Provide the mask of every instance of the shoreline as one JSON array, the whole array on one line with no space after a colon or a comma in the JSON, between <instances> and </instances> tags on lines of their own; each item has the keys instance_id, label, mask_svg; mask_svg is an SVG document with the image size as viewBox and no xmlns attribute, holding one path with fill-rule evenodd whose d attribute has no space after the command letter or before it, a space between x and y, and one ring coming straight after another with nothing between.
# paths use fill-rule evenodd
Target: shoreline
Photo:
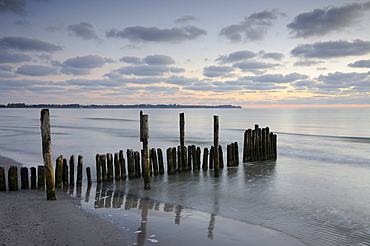
<instances>
[{"instance_id":1,"label":"shoreline","mask_svg":"<svg viewBox=\"0 0 370 246\"><path fill-rule=\"evenodd\" d=\"M81 204L82 197L78 198L61 191L57 191L57 201L47 201L45 191L39 190L21 190L0 192L1 201L0 206L0 241L6 246L17 245L121 245L172 245L185 246L190 244L213 245L262 245L295 246L306 245L299 240L281 232L217 215L186 208L182 208L185 215L179 224L174 224L174 217L169 216L168 212L151 210L147 208L152 201L148 199L140 200L140 206L127 209L116 209L112 208L96 209ZM11 164L23 165L6 157L0 157L0 166L4 166L4 161ZM212 226L208 223L210 217L219 222ZM204 232L212 228L212 238ZM144 213L147 217L143 218Z\"/></svg>"}]
</instances>

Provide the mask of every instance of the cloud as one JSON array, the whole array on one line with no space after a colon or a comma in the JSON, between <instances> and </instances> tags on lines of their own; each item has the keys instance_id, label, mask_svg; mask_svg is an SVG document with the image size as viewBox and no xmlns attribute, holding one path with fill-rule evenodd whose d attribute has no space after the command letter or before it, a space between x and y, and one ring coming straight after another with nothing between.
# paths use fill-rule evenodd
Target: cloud
<instances>
[{"instance_id":1,"label":"cloud","mask_svg":"<svg viewBox=\"0 0 370 246\"><path fill-rule=\"evenodd\" d=\"M227 75L231 72L235 70L234 68L227 66L208 66L210 67L205 67L203 70L203 75L207 77L222 77Z\"/></svg>"},{"instance_id":2,"label":"cloud","mask_svg":"<svg viewBox=\"0 0 370 246\"><path fill-rule=\"evenodd\" d=\"M131 64L143 64L143 63L142 59L137 57L131 56L126 56L119 59L121 60L119 61Z\"/></svg>"},{"instance_id":3,"label":"cloud","mask_svg":"<svg viewBox=\"0 0 370 246\"><path fill-rule=\"evenodd\" d=\"M196 17L195 17L191 15L186 15L182 17L175 20L175 23L183 24L187 22L196 20Z\"/></svg>"},{"instance_id":4,"label":"cloud","mask_svg":"<svg viewBox=\"0 0 370 246\"><path fill-rule=\"evenodd\" d=\"M260 56L263 58L268 58L280 61L281 60L285 57L285 55L281 53L273 52L269 52L271 53L264 53Z\"/></svg>"},{"instance_id":5,"label":"cloud","mask_svg":"<svg viewBox=\"0 0 370 246\"><path fill-rule=\"evenodd\" d=\"M341 40L339 41L319 42L312 44L299 45L290 52L294 56L308 58L320 58L322 59L335 57L356 56L365 55L370 53L370 42L357 39L352 42L344 41Z\"/></svg>"},{"instance_id":6,"label":"cloud","mask_svg":"<svg viewBox=\"0 0 370 246\"><path fill-rule=\"evenodd\" d=\"M22 15L26 15L27 13L27 11L25 9L25 0L0 0L0 13L3 12L12 12L13 14Z\"/></svg>"},{"instance_id":7,"label":"cloud","mask_svg":"<svg viewBox=\"0 0 370 246\"><path fill-rule=\"evenodd\" d=\"M102 67L106 62L111 62L110 60L97 55L89 55L85 56L81 56L83 57L78 56L74 58L70 58L66 60L61 64L59 65L62 67L61 71L63 74L78 75L87 75L91 73L91 69L96 68Z\"/></svg>"},{"instance_id":8,"label":"cloud","mask_svg":"<svg viewBox=\"0 0 370 246\"><path fill-rule=\"evenodd\" d=\"M18 74L30 76L45 76L54 75L58 74L57 68L53 67L38 65L24 65L20 67L16 70L17 75Z\"/></svg>"},{"instance_id":9,"label":"cloud","mask_svg":"<svg viewBox=\"0 0 370 246\"><path fill-rule=\"evenodd\" d=\"M121 86L125 85L125 82L119 81L120 80L104 79L98 79L94 80L88 79L72 79L66 81L66 84L71 85L75 85L85 87L101 86L106 87L114 87Z\"/></svg>"},{"instance_id":10,"label":"cloud","mask_svg":"<svg viewBox=\"0 0 370 246\"><path fill-rule=\"evenodd\" d=\"M335 31L338 31L357 23L363 12L370 9L370 1L363 3L354 3L350 4L340 7L335 7L331 6L324 9L316 9L310 12L303 13L298 15L293 19L295 20L286 26L291 29L291 33L293 36L298 38L301 37L305 38L315 36L322 36Z\"/></svg>"},{"instance_id":11,"label":"cloud","mask_svg":"<svg viewBox=\"0 0 370 246\"><path fill-rule=\"evenodd\" d=\"M4 51L0 49L0 64L5 63L18 63L27 62L31 61L31 56L27 55L21 54L5 51Z\"/></svg>"},{"instance_id":12,"label":"cloud","mask_svg":"<svg viewBox=\"0 0 370 246\"><path fill-rule=\"evenodd\" d=\"M280 74L269 74L258 76L249 76L243 77L246 79L255 82L259 82L266 83L264 82L273 83L279 83L277 84L284 83L290 83L298 80L307 79L308 77L309 76L297 73L292 73L284 76Z\"/></svg>"},{"instance_id":13,"label":"cloud","mask_svg":"<svg viewBox=\"0 0 370 246\"><path fill-rule=\"evenodd\" d=\"M282 65L276 63L274 64L270 63L266 63L255 61L245 61L243 62L235 63L233 66L233 67L238 68L245 72L251 72L256 74L261 72L260 70L277 67Z\"/></svg>"},{"instance_id":14,"label":"cloud","mask_svg":"<svg viewBox=\"0 0 370 246\"><path fill-rule=\"evenodd\" d=\"M161 42L180 43L186 41L193 40L208 33L206 31L197 27L193 26L174 27L170 29L162 29L155 27L151 27L135 26L133 27L127 27L120 31L116 29L112 29L106 33L106 37L116 38L120 38L127 39L134 42Z\"/></svg>"},{"instance_id":15,"label":"cloud","mask_svg":"<svg viewBox=\"0 0 370 246\"><path fill-rule=\"evenodd\" d=\"M327 75L320 75L317 79L317 81L321 81L322 82L326 85L336 85L340 87L345 84L352 84L352 83L361 81L368 80L370 75L369 73L354 73L356 72L348 73L336 72L334 73L330 73Z\"/></svg>"},{"instance_id":16,"label":"cloud","mask_svg":"<svg viewBox=\"0 0 370 246\"><path fill-rule=\"evenodd\" d=\"M199 80L197 79L195 79L187 78L183 76L171 76L165 80L166 83L176 85L185 86L189 86L195 82Z\"/></svg>"},{"instance_id":17,"label":"cloud","mask_svg":"<svg viewBox=\"0 0 370 246\"><path fill-rule=\"evenodd\" d=\"M257 55L255 53L247 50L242 50L244 51L238 51L231 53L228 55L223 55L216 59L220 64L231 63L252 58L253 58Z\"/></svg>"},{"instance_id":18,"label":"cloud","mask_svg":"<svg viewBox=\"0 0 370 246\"><path fill-rule=\"evenodd\" d=\"M349 67L367 68L370 68L370 60L361 60L357 61L353 63L348 64Z\"/></svg>"},{"instance_id":19,"label":"cloud","mask_svg":"<svg viewBox=\"0 0 370 246\"><path fill-rule=\"evenodd\" d=\"M91 24L87 22L80 22L79 24L69 25L67 26L67 30L68 30L70 35L82 38L86 40L90 40L94 39L96 40L98 39L98 35L95 32L93 28L92 24Z\"/></svg>"},{"instance_id":20,"label":"cloud","mask_svg":"<svg viewBox=\"0 0 370 246\"><path fill-rule=\"evenodd\" d=\"M0 71L12 71L13 69L13 67L9 65L0 65Z\"/></svg>"},{"instance_id":21,"label":"cloud","mask_svg":"<svg viewBox=\"0 0 370 246\"><path fill-rule=\"evenodd\" d=\"M159 66L143 65L139 65L137 66L131 66L123 67L119 69L115 70L121 74L128 75L147 76L161 76L167 72L169 72L169 68L166 66Z\"/></svg>"},{"instance_id":22,"label":"cloud","mask_svg":"<svg viewBox=\"0 0 370 246\"><path fill-rule=\"evenodd\" d=\"M30 25L30 23L26 21L22 20L17 20L19 21L15 21L14 20L13 25L24 27L29 27Z\"/></svg>"},{"instance_id":23,"label":"cloud","mask_svg":"<svg viewBox=\"0 0 370 246\"><path fill-rule=\"evenodd\" d=\"M36 39L32 39L23 37L5 37L0 39L0 49L14 50L23 51L33 51L50 52L50 53L63 50L62 49L62 47L58 45Z\"/></svg>"},{"instance_id":24,"label":"cloud","mask_svg":"<svg viewBox=\"0 0 370 246\"><path fill-rule=\"evenodd\" d=\"M310 66L318 64L325 63L322 61L308 60L304 60L302 61L298 61L294 63L294 66Z\"/></svg>"},{"instance_id":25,"label":"cloud","mask_svg":"<svg viewBox=\"0 0 370 246\"><path fill-rule=\"evenodd\" d=\"M175 62L170 56L162 55L150 55L146 57L143 60L146 64L151 65L165 65L174 64Z\"/></svg>"},{"instance_id":26,"label":"cloud","mask_svg":"<svg viewBox=\"0 0 370 246\"><path fill-rule=\"evenodd\" d=\"M252 14L245 18L241 23L232 25L225 27L220 31L219 35L228 39L233 42L250 41L257 41L262 40L270 27L274 25L272 21L277 19L279 15L285 15L282 13L278 12L277 8L270 11L266 10L262 12Z\"/></svg>"}]
</instances>

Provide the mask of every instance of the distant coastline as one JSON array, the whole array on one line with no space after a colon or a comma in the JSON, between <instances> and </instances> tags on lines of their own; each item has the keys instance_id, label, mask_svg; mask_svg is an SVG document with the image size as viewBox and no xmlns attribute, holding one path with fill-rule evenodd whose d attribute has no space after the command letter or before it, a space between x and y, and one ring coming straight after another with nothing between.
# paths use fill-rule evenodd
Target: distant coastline
<instances>
[{"instance_id":1,"label":"distant coastline","mask_svg":"<svg viewBox=\"0 0 370 246\"><path fill-rule=\"evenodd\" d=\"M98 105L94 104L90 105L72 104L36 104L14 103L9 103L6 105L0 105L0 108L85 108L89 109L90 108L94 109L105 108L161 108L242 108L241 106L233 105L192 105L170 104L143 104L121 105L123 104L117 105Z\"/></svg>"}]
</instances>

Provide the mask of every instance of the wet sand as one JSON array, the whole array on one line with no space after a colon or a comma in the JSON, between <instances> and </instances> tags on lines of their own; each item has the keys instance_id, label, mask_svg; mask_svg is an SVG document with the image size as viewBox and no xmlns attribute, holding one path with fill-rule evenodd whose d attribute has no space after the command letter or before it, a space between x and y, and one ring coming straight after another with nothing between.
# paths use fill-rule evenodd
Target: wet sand
<instances>
[{"instance_id":1,"label":"wet sand","mask_svg":"<svg viewBox=\"0 0 370 246\"><path fill-rule=\"evenodd\" d=\"M305 245L297 239L283 233L263 227L246 223L239 221L194 210L186 209L183 214L181 224L175 225L172 217L168 217L168 213L144 210L144 202L141 210L108 209L80 208L81 201L61 191L57 191L57 201L47 201L45 191L33 190L20 190L13 192L0 192L0 243L5 246L18 245L119 245L206 245L257 245L296 246ZM0 157L0 166L8 167L17 163ZM209 217L218 222L209 224Z\"/></svg>"}]
</instances>

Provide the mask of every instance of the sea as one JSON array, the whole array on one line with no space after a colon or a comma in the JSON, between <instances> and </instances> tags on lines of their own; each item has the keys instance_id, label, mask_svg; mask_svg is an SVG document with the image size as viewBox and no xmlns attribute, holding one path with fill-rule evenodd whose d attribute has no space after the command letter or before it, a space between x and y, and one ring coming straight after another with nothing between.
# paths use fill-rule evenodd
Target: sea
<instances>
[{"instance_id":1,"label":"sea","mask_svg":"<svg viewBox=\"0 0 370 246\"><path fill-rule=\"evenodd\" d=\"M165 219L171 222L162 228L168 232L167 245L185 245L193 239L206 238L199 245L215 245L219 238L229 238L228 245L257 245L243 242L241 228L253 226L292 237L306 245L370 245L370 107L333 107L329 108L278 108L274 109L206 108L190 109L186 108L166 109L151 108L137 109L50 109L53 161L61 154L68 159L72 155L83 155L84 166L92 169L93 185L87 188L85 175L82 189L68 190L70 195L80 199L79 205L89 211L97 213L126 230L134 245L159 245L166 240L160 237L158 223ZM144 179L123 180L105 184L97 184L95 176L95 154L114 153L131 149L139 151L142 147L139 136L139 120L140 110L149 115L149 148L162 148L166 164L166 148L179 146L179 113L185 113L185 145L197 145L200 149L213 146L213 115L219 115L220 143L224 151L224 160L226 164L226 146L231 143L238 142L240 162L239 166L223 168L219 177L214 177L213 170L199 170L171 175L165 174L151 177L151 190L144 190ZM40 109L22 108L1 108L0 113L0 156L8 157L28 167L42 165L40 122ZM244 131L254 128L257 123L262 128L267 127L277 135L278 155L276 160L243 163ZM228 231L219 231L220 225L227 225ZM170 243L177 238L182 242ZM192 227L191 222L197 226Z\"/></svg>"}]
</instances>

